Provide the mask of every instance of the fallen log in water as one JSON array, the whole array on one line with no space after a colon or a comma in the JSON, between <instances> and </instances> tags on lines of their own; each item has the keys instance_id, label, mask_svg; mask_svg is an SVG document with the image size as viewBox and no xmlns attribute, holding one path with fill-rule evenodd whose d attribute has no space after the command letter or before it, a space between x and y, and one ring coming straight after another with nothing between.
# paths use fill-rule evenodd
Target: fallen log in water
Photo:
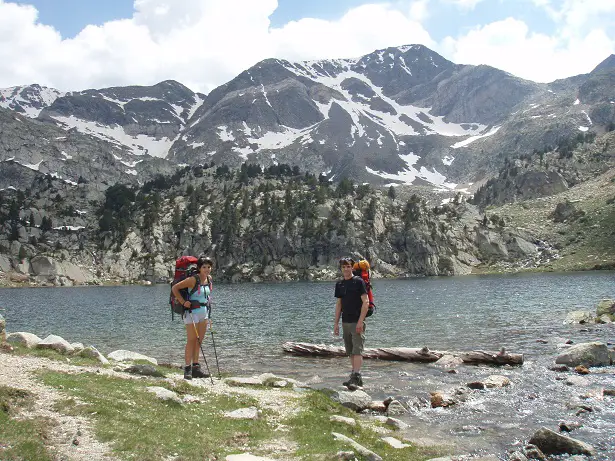
<instances>
[{"instance_id":1,"label":"fallen log in water","mask_svg":"<svg viewBox=\"0 0 615 461\"><path fill-rule=\"evenodd\" d=\"M363 358L396 361L425 362L435 362L446 355L458 356L465 363L470 364L519 365L523 364L523 354L508 353L503 350L499 352L473 351L465 352L441 351L433 351L426 348L391 347L387 348L366 348L363 353ZM331 345L289 342L285 342L282 347L285 352L299 356L346 357L345 347Z\"/></svg>"}]
</instances>

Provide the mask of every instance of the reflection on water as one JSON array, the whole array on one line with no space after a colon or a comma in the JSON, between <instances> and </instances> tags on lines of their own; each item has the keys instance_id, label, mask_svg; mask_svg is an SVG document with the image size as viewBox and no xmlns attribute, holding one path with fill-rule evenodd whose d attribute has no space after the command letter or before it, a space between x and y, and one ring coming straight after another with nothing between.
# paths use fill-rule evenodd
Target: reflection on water
<instances>
[{"instance_id":1,"label":"reflection on water","mask_svg":"<svg viewBox=\"0 0 615 461\"><path fill-rule=\"evenodd\" d=\"M366 361L364 373L367 391L377 398L393 395L413 406L428 401L430 391L449 389L496 374L505 374L514 384L503 390L474 392L468 402L451 409L431 409L426 406L405 416L421 437L431 440L448 440L452 435L460 450L504 451L517 440L525 440L541 425L557 430L559 420L581 420L585 426L572 435L600 447L602 459L609 459L608 450L615 450L615 401L610 397L585 399L596 410L590 414L577 416L565 403L605 387L615 389L615 372L587 375L591 384L589 389L566 385L560 374L547 370L567 339L577 342L598 341L615 343L615 329L609 325L573 326L561 324L567 312L578 309L592 310L602 297L615 297L615 274L610 272L572 274L535 274L375 281L377 312L368 322L367 347L390 346L427 347L438 350L498 350L502 347L525 355L526 363L520 368L460 367L459 374L449 374L431 365L393 362ZM218 355L223 370L239 373L270 371L302 379L320 375L323 387L337 387L348 371L348 359L298 358L282 354L280 345L285 341L334 342L340 340L332 336L333 308L333 283L289 283L285 284L215 285L213 315ZM147 287L84 287L60 289L0 289L0 312L6 317L8 331L30 331L42 337L51 333L98 347L104 354L117 349L135 350L165 361L181 362L183 353L184 331L178 320L172 323L168 306L168 286ZM206 354L211 350L211 336L205 342Z\"/></svg>"}]
</instances>

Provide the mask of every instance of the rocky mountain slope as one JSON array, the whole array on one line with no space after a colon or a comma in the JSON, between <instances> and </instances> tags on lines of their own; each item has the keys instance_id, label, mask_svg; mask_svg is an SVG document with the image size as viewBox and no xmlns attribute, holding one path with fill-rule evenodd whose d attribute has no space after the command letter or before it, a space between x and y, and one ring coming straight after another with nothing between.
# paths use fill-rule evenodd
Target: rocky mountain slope
<instances>
[{"instance_id":1,"label":"rocky mountain slope","mask_svg":"<svg viewBox=\"0 0 615 461\"><path fill-rule=\"evenodd\" d=\"M470 273L475 266L505 260L512 264L533 266L551 259L556 254L548 245L535 239L531 234L488 219L460 197L447 205L432 207L415 194L406 200L394 198L394 190L386 194L367 185L355 186L344 180L336 187L311 175L298 174L290 168L272 167L263 172L254 164L234 171L224 167L186 168L172 177L160 177L137 188L115 185L102 192L93 190L91 184L71 185L59 180L35 181L27 194L12 190L0 192L0 211L3 223L0 241L1 252L11 256L0 257L3 272L18 271L34 275L37 282L65 284L112 280L167 280L174 260L178 255L207 253L215 257L218 279L236 281L327 279L335 276L337 260L343 254L367 257L372 262L376 276L431 275L456 275Z\"/></svg>"},{"instance_id":2,"label":"rocky mountain slope","mask_svg":"<svg viewBox=\"0 0 615 461\"><path fill-rule=\"evenodd\" d=\"M127 87L64 93L34 85L0 91L0 105L55 125L103 139L146 159L152 156L167 159L170 163L195 165L212 162L236 167L245 161L266 166L282 162L316 174L325 172L336 181L346 176L375 184L431 185L438 189L471 191L501 168L506 160L576 136L580 132L605 130L615 119L615 100L611 90L615 72L612 56L589 74L545 84L529 82L488 66L455 65L422 45L412 45L379 50L357 59L342 59L295 63L274 59L262 61L206 96L194 93L177 82L167 81L151 87ZM9 155L0 151L1 160Z\"/></svg>"},{"instance_id":3,"label":"rocky mountain slope","mask_svg":"<svg viewBox=\"0 0 615 461\"><path fill-rule=\"evenodd\" d=\"M172 262L179 254L209 253L216 259L220 278L233 281L330 278L336 273L336 259L344 253L371 259L377 276L458 275L479 270L562 267L577 254L601 254L600 263L581 258L574 268L610 267L609 243L599 235L610 235L608 220L593 220L594 213L610 216L609 177L615 163L615 60L610 57L589 74L539 85L486 66L459 66L420 45L380 50L358 59L295 63L272 59L261 62L205 96L170 80L150 87L127 87L64 93L35 85L0 91L0 274L41 283L63 284L167 279ZM591 224L593 241L576 238ZM540 219L531 219L535 206Z\"/></svg>"}]
</instances>

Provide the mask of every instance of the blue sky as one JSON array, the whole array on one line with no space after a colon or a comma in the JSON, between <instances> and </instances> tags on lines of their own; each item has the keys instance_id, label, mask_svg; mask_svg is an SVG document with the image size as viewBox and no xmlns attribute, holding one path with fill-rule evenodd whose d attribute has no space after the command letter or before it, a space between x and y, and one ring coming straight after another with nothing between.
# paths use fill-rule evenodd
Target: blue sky
<instances>
[{"instance_id":1,"label":"blue sky","mask_svg":"<svg viewBox=\"0 0 615 461\"><path fill-rule=\"evenodd\" d=\"M67 91L130 84L153 84L166 79L175 79L195 90L209 92L265 58L281 58L293 61L334 58L356 58L382 48L421 43L457 64L489 65L529 80L544 82L588 72L615 51L615 0L388 0L177 0L138 0L138 12L134 0L0 0L0 37L12 46L0 48L0 88L31 83L37 83Z\"/></svg>"},{"instance_id":2,"label":"blue sky","mask_svg":"<svg viewBox=\"0 0 615 461\"><path fill-rule=\"evenodd\" d=\"M474 27L509 17L514 17L522 20L528 24L532 30L545 33L553 33L554 23L550 21L544 10L533 7L531 0L515 0L511 1L487 0L477 4L475 8L466 10L460 9L451 2L442 1L430 3L430 14L423 24L435 40L440 40L449 35L456 35ZM53 26L66 38L72 38L88 24L101 25L110 20L126 18L131 18L133 13L133 0L30 0L19 2L32 5L38 9L40 22ZM374 0L370 2L363 0L278 0L278 7L270 17L272 27L278 28L291 21L296 21L306 17L333 20L340 18L350 9L366 3L392 3L384 1Z\"/></svg>"}]
</instances>

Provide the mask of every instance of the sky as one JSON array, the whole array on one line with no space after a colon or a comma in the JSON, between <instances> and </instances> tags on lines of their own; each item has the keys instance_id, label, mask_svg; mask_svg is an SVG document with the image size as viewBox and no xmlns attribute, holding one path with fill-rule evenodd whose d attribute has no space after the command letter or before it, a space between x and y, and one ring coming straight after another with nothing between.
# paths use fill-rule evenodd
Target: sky
<instances>
[{"instance_id":1,"label":"sky","mask_svg":"<svg viewBox=\"0 0 615 461\"><path fill-rule=\"evenodd\" d=\"M0 88L36 83L66 91L125 85L150 85L168 79L177 80L193 90L207 93L263 59L280 58L295 61L334 58L353 58L387 47L421 43L455 63L492 66L529 80L545 82L589 72L615 51L615 0L201 0L40 0L12 1L0 0Z\"/></svg>"}]
</instances>

